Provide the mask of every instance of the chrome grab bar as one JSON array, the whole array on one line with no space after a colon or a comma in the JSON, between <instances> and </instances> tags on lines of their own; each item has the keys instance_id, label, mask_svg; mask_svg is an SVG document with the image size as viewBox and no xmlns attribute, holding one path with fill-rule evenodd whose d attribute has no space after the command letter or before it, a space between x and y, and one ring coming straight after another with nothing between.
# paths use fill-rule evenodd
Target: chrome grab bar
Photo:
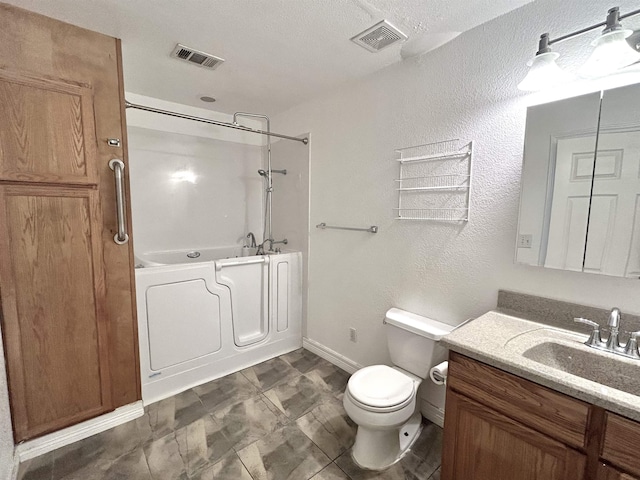
<instances>
[{"instance_id":1,"label":"chrome grab bar","mask_svg":"<svg viewBox=\"0 0 640 480\"><path fill-rule=\"evenodd\" d=\"M114 171L116 199L116 211L118 231L114 237L114 242L119 245L122 245L127 243L129 239L126 229L125 204L124 185L124 170L125 166L123 161L119 159L113 159L109 161L109 168Z\"/></svg>"},{"instance_id":2,"label":"chrome grab bar","mask_svg":"<svg viewBox=\"0 0 640 480\"><path fill-rule=\"evenodd\" d=\"M316 228L323 229L337 229L342 230L359 231L363 231L371 233L378 233L378 226L372 226L367 228L347 227L334 226L330 226L323 222L317 225L316 224Z\"/></svg>"},{"instance_id":3,"label":"chrome grab bar","mask_svg":"<svg viewBox=\"0 0 640 480\"><path fill-rule=\"evenodd\" d=\"M263 263L269 263L269 257L265 255L260 258L246 260L229 260L215 261L215 267L218 272L224 267L228 267L244 265Z\"/></svg>"}]
</instances>

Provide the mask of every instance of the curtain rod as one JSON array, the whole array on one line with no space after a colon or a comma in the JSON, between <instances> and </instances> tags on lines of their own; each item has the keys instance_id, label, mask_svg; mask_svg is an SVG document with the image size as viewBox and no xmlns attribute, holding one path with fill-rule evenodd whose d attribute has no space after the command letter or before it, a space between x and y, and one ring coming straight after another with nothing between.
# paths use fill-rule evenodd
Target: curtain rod
<instances>
[{"instance_id":1,"label":"curtain rod","mask_svg":"<svg viewBox=\"0 0 640 480\"><path fill-rule=\"evenodd\" d=\"M306 145L309 141L307 137L301 138L265 131L231 123L218 121L179 113L132 103L125 100L125 108L131 108L175 117L214 125L241 130L246 132L253 133L286 139L289 140L301 142Z\"/></svg>"}]
</instances>

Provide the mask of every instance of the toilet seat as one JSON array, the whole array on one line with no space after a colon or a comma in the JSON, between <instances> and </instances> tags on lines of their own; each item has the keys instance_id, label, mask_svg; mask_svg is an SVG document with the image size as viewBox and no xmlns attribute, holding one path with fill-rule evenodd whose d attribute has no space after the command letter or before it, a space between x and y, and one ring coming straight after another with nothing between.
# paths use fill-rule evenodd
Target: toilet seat
<instances>
[{"instance_id":1,"label":"toilet seat","mask_svg":"<svg viewBox=\"0 0 640 480\"><path fill-rule=\"evenodd\" d=\"M348 383L347 392L354 403L366 410L374 412L392 412L403 408L412 402L416 389L414 380L410 377L395 369L385 365L374 365L359 370L351 376Z\"/></svg>"}]
</instances>

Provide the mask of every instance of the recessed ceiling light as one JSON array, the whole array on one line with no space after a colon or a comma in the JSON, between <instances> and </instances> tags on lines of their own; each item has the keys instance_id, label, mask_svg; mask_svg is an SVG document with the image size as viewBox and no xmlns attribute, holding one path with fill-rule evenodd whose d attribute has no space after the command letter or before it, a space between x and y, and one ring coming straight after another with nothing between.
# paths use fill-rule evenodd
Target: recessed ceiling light
<instances>
[{"instance_id":1,"label":"recessed ceiling light","mask_svg":"<svg viewBox=\"0 0 640 480\"><path fill-rule=\"evenodd\" d=\"M209 103L212 103L216 101L216 99L212 97L208 96L201 96L200 99L201 101Z\"/></svg>"}]
</instances>

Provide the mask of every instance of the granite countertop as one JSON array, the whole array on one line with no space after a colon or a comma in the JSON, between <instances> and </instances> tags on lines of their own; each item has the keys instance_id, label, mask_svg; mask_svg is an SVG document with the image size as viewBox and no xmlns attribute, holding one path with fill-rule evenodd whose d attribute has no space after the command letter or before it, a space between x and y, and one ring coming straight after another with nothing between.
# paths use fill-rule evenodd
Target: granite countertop
<instances>
[{"instance_id":1,"label":"granite countertop","mask_svg":"<svg viewBox=\"0 0 640 480\"><path fill-rule=\"evenodd\" d=\"M585 369L601 370L596 374L616 376L617 372L609 371L621 362L626 368L637 369L638 375L634 378L640 378L640 361L590 349L581 344L587 339L586 335L525 319L498 311L491 311L469 322L442 338L441 343L451 350L570 396L604 408L610 411L640 422L640 396L606 386L543 364L522 355L523 351L533 346L546 338L568 345L573 348L586 351L589 359L593 353L593 361L581 366ZM522 335L528 332L536 332L532 335Z\"/></svg>"}]
</instances>

